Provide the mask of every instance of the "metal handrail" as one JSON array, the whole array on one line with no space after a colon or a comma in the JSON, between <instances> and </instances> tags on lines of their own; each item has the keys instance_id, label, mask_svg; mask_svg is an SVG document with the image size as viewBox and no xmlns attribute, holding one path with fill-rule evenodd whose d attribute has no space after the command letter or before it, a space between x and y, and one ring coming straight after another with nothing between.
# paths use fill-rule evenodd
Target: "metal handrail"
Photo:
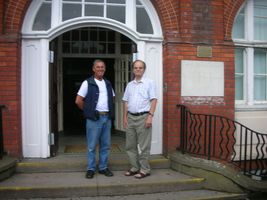
<instances>
[{"instance_id":1,"label":"metal handrail","mask_svg":"<svg viewBox=\"0 0 267 200\"><path fill-rule=\"evenodd\" d=\"M205 114L200 114L192 113L185 105L178 104L177 106L180 110L180 146L176 148L180 150L183 153L188 153L198 155L210 160L210 159L230 163L239 169L244 175L254 176L267 178L267 134L265 134L254 131L238 122L222 116Z\"/></svg>"},{"instance_id":2,"label":"metal handrail","mask_svg":"<svg viewBox=\"0 0 267 200\"><path fill-rule=\"evenodd\" d=\"M7 106L3 105L0 105L0 159L2 159L4 154L4 150L3 137L3 128L2 113L2 109L3 109Z\"/></svg>"}]
</instances>

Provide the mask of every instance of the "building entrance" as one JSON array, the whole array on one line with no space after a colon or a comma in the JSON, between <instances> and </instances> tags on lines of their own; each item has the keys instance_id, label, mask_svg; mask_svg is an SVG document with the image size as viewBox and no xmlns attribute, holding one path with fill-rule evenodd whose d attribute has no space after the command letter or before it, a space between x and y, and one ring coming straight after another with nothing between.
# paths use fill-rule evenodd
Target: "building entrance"
<instances>
[{"instance_id":1,"label":"building entrance","mask_svg":"<svg viewBox=\"0 0 267 200\"><path fill-rule=\"evenodd\" d=\"M63 64L66 59L93 59L98 58L114 60L114 87L116 95L115 107L116 111L116 118L113 125L118 130L122 129L120 116L121 96L130 76L129 69L131 62L136 59L144 60L147 65L145 76L154 80L157 85L158 103L154 119L151 149L151 154L161 154L163 145L162 139L163 117L162 105L163 89L162 43L163 39L160 21L152 3L146 0L134 0L115 2L104 1L100 3L80 1L39 0L41 1L32 1L25 15L22 30L22 61L21 75L22 91L22 131L23 157L46 158L53 155L51 146L56 146L58 133L64 131L64 88ZM132 54L132 49L137 49L136 53Z\"/></svg>"}]
</instances>

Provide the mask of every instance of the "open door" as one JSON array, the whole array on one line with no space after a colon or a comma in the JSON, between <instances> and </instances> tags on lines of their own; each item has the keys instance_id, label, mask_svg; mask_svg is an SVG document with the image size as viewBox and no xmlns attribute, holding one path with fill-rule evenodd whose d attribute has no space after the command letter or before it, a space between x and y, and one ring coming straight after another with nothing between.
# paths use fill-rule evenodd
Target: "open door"
<instances>
[{"instance_id":1,"label":"open door","mask_svg":"<svg viewBox=\"0 0 267 200\"><path fill-rule=\"evenodd\" d=\"M58 70L57 59L57 39L56 39L50 42L50 50L49 63L50 61L49 68L49 75L50 79L49 84L50 93L49 102L50 122L49 145L50 143L50 155L51 157L56 156L56 155L58 151L58 137L59 139L58 132L58 87L57 74Z\"/></svg>"},{"instance_id":2,"label":"open door","mask_svg":"<svg viewBox=\"0 0 267 200\"><path fill-rule=\"evenodd\" d=\"M123 104L122 99L126 86L129 81L131 81L132 75L131 65L132 63L132 56L130 55L125 55L115 60L114 68L115 70L115 88L114 88L116 96L115 97L115 118L114 125L116 130L121 131L125 131L123 127Z\"/></svg>"}]
</instances>

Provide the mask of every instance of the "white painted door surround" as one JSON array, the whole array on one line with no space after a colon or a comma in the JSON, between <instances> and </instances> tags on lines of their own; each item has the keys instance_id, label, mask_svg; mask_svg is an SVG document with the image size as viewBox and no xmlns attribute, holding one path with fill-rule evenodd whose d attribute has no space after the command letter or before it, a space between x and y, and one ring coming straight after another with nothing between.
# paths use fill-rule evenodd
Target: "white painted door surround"
<instances>
[{"instance_id":1,"label":"white painted door surround","mask_svg":"<svg viewBox=\"0 0 267 200\"><path fill-rule=\"evenodd\" d=\"M153 34L143 34L136 31L134 17L131 18L128 12L133 15L131 7L127 4L137 2L137 0L126 1L126 17L125 24L105 17L93 17L83 16L66 21L62 21L61 5L59 0L44 1L52 4L51 17L51 26L48 30L36 31L32 30L32 25L34 21L36 14L40 7L43 1L32 1L32 2L26 14L22 30L22 92L22 130L23 156L27 157L46 158L50 156L49 141L49 134L50 130L49 119L49 42L58 36L67 31L83 27L101 27L111 29L125 35L137 44L138 53L135 55L135 59L140 59L145 61L147 65L146 76L152 79L157 83L158 103L157 109L155 113L153 130L151 154L162 154L162 110L163 83L162 56L162 33L159 19L150 1L146 0L142 1L138 0L147 10L153 27Z\"/></svg>"}]
</instances>

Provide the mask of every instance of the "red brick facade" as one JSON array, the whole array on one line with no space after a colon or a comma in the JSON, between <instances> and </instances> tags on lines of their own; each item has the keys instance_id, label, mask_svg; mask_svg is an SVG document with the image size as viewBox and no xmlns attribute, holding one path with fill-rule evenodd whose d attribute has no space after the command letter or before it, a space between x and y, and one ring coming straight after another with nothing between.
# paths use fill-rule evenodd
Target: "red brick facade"
<instances>
[{"instance_id":1,"label":"red brick facade","mask_svg":"<svg viewBox=\"0 0 267 200\"><path fill-rule=\"evenodd\" d=\"M163 147L165 153L176 148L179 143L179 127L178 123L179 118L176 104L180 103L187 104L193 111L223 115L233 119L234 117L234 91L235 87L234 78L234 49L231 40L231 33L234 20L237 13L244 0L170 0L152 0L160 19L164 36L163 47L163 65L165 89L164 94L163 121ZM21 42L20 33L25 13L31 1L29 0L12 0L6 1L2 0L0 4L0 19L1 23L0 30L0 103L8 107L3 111L4 147L5 151L10 155L19 157L22 156L22 147L21 108L21 68ZM182 98L180 93L181 89L180 81L181 73L181 60L194 60L217 61L224 62L225 76L225 87L223 99L215 99L199 103L197 98ZM212 47L212 58L203 58L197 57L197 46L207 46Z\"/></svg>"}]
</instances>

